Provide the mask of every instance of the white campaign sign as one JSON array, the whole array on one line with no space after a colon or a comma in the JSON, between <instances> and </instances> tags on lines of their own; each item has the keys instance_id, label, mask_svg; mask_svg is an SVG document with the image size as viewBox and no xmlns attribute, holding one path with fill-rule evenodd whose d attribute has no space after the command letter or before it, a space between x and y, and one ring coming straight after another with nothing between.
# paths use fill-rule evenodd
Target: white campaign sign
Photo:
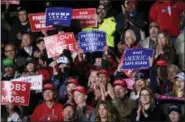
<instances>
[{"instance_id":1,"label":"white campaign sign","mask_svg":"<svg viewBox=\"0 0 185 122\"><path fill-rule=\"evenodd\" d=\"M22 77L14 79L10 80L12 81L21 81L30 82L31 84L31 90L41 90L42 92L42 75L38 75L34 76Z\"/></svg>"}]
</instances>

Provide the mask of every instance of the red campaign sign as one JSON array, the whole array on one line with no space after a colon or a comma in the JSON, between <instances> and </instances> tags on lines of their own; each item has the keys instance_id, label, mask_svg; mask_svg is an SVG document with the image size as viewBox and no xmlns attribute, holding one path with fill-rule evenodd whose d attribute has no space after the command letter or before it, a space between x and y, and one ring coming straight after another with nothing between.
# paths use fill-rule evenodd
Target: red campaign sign
<instances>
[{"instance_id":1,"label":"red campaign sign","mask_svg":"<svg viewBox=\"0 0 185 122\"><path fill-rule=\"evenodd\" d=\"M132 78L127 78L122 80L125 80L127 84L127 88L133 90L133 86L135 82L136 81Z\"/></svg>"},{"instance_id":2,"label":"red campaign sign","mask_svg":"<svg viewBox=\"0 0 185 122\"><path fill-rule=\"evenodd\" d=\"M51 36L45 37L44 40L46 46L47 54L49 58L54 57L56 57L60 55L60 53L61 55L64 49L69 49L71 51L75 51L76 49L76 42L74 36L75 35L71 32L67 32L65 33L58 34Z\"/></svg>"},{"instance_id":3,"label":"red campaign sign","mask_svg":"<svg viewBox=\"0 0 185 122\"><path fill-rule=\"evenodd\" d=\"M45 13L32 13L34 14L29 14L28 16L31 26L32 33L33 32L38 32L42 30L50 30L55 29L51 26L45 26L45 17L46 17Z\"/></svg>"},{"instance_id":4,"label":"red campaign sign","mask_svg":"<svg viewBox=\"0 0 185 122\"><path fill-rule=\"evenodd\" d=\"M80 27L97 27L96 11L96 9L94 8L88 8L86 9L73 9L72 18L73 19L79 20L80 22Z\"/></svg>"},{"instance_id":5,"label":"red campaign sign","mask_svg":"<svg viewBox=\"0 0 185 122\"><path fill-rule=\"evenodd\" d=\"M19 5L20 4L20 0L1 0L1 4L8 4L6 3L14 5Z\"/></svg>"},{"instance_id":6,"label":"red campaign sign","mask_svg":"<svg viewBox=\"0 0 185 122\"><path fill-rule=\"evenodd\" d=\"M13 103L15 105L27 106L29 105L30 93L31 83L26 82L10 81L2 81L1 84L1 103L2 105L6 105L10 103Z\"/></svg>"}]
</instances>

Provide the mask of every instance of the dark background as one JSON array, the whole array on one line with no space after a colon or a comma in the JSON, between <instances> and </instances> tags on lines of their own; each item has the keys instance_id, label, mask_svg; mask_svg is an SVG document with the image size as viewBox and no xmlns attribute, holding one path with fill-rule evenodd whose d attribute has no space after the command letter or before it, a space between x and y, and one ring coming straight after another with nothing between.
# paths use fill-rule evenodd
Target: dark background
<instances>
[{"instance_id":1,"label":"dark background","mask_svg":"<svg viewBox=\"0 0 185 122\"><path fill-rule=\"evenodd\" d=\"M98 3L99 0L21 0L20 5L10 5L10 11L15 11L18 6L20 6L26 8L29 13L44 12L45 10L45 5L46 1L48 1L52 3L52 6L58 7L57 6L67 7L78 8L82 8L97 7ZM143 12L144 12L146 17L148 18L149 10L152 4L156 0L137 0L138 2L138 11ZM121 3L124 1L122 0L112 0L112 6L114 10L116 10L117 13L121 12ZM1 12L3 12L4 11L5 5L2 5L1 8Z\"/></svg>"}]
</instances>

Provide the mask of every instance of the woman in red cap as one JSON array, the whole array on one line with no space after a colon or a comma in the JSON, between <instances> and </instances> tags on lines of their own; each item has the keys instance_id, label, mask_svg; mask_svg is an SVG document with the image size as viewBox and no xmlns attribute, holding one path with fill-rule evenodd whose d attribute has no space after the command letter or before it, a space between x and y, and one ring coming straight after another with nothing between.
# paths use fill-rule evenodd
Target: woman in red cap
<instances>
[{"instance_id":1,"label":"woman in red cap","mask_svg":"<svg viewBox=\"0 0 185 122\"><path fill-rule=\"evenodd\" d=\"M37 106L34 111L31 117L31 120L32 122L37 121L62 121L63 119L62 113L63 109L63 105L59 103L56 102L57 98L57 94L56 94L54 85L50 83L48 83L43 86L43 97L45 102Z\"/></svg>"}]
</instances>

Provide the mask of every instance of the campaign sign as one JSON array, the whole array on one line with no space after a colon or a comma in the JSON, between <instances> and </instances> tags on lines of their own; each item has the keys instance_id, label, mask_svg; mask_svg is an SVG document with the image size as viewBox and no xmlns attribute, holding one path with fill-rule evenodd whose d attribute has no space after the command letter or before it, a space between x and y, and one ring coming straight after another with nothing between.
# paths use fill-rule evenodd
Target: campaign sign
<instances>
[{"instance_id":1,"label":"campaign sign","mask_svg":"<svg viewBox=\"0 0 185 122\"><path fill-rule=\"evenodd\" d=\"M149 68L149 58L152 57L152 56L154 52L154 50L153 49L149 49L140 48L136 49L130 49L126 50L125 55L124 53L123 64L122 69L125 70L130 70L128 69L132 70L145 69Z\"/></svg>"},{"instance_id":2,"label":"campaign sign","mask_svg":"<svg viewBox=\"0 0 185 122\"><path fill-rule=\"evenodd\" d=\"M1 84L1 104L4 105L8 105L6 104L12 103L16 105L27 106L29 105L30 94L30 90L31 84L27 82L23 82L11 81L13 82L7 81L2 81Z\"/></svg>"},{"instance_id":3,"label":"campaign sign","mask_svg":"<svg viewBox=\"0 0 185 122\"><path fill-rule=\"evenodd\" d=\"M74 36L75 35L71 32L65 32L67 33L62 33L50 36L44 38L44 41L46 46L47 54L49 58L54 57L56 57L60 55L60 53L61 55L64 49L69 49L71 51L75 51L76 49L76 44Z\"/></svg>"},{"instance_id":4,"label":"campaign sign","mask_svg":"<svg viewBox=\"0 0 185 122\"><path fill-rule=\"evenodd\" d=\"M125 80L127 84L127 88L133 90L133 86L135 82L136 81L132 78L127 78L122 80Z\"/></svg>"},{"instance_id":5,"label":"campaign sign","mask_svg":"<svg viewBox=\"0 0 185 122\"><path fill-rule=\"evenodd\" d=\"M1 0L1 4L6 4L19 5L20 4L20 0Z\"/></svg>"},{"instance_id":6,"label":"campaign sign","mask_svg":"<svg viewBox=\"0 0 185 122\"><path fill-rule=\"evenodd\" d=\"M80 32L78 35L80 47L85 53L88 52L94 52L98 51L99 52L103 52L104 50L105 45L106 47L106 36L105 32L101 31L91 31L87 32Z\"/></svg>"},{"instance_id":7,"label":"campaign sign","mask_svg":"<svg viewBox=\"0 0 185 122\"><path fill-rule=\"evenodd\" d=\"M37 75L35 76L22 77L11 80L12 81L22 81L31 83L31 90L42 90L42 78L43 80L42 75Z\"/></svg>"},{"instance_id":8,"label":"campaign sign","mask_svg":"<svg viewBox=\"0 0 185 122\"><path fill-rule=\"evenodd\" d=\"M45 24L45 20L46 16L45 13L34 13L32 14L28 14L29 21L31 25L31 31L34 32L38 32L42 30L51 30L54 28L51 26L47 26L46 28Z\"/></svg>"},{"instance_id":9,"label":"campaign sign","mask_svg":"<svg viewBox=\"0 0 185 122\"><path fill-rule=\"evenodd\" d=\"M87 8L85 9L74 9L73 8L72 19L79 20L80 26L81 27L97 27L96 11L96 9L94 8Z\"/></svg>"},{"instance_id":10,"label":"campaign sign","mask_svg":"<svg viewBox=\"0 0 185 122\"><path fill-rule=\"evenodd\" d=\"M67 57L63 56L59 57L56 61L58 62L56 63L61 63L65 64L69 63L69 61Z\"/></svg>"},{"instance_id":11,"label":"campaign sign","mask_svg":"<svg viewBox=\"0 0 185 122\"><path fill-rule=\"evenodd\" d=\"M72 14L72 10L74 9L70 8L56 7L50 7L52 8L47 8L46 11L46 26L55 25L57 25L70 26L71 22Z\"/></svg>"},{"instance_id":12,"label":"campaign sign","mask_svg":"<svg viewBox=\"0 0 185 122\"><path fill-rule=\"evenodd\" d=\"M158 100L165 101L183 101L184 103L185 99L185 98L181 98L172 96L164 95L155 94L155 98Z\"/></svg>"}]
</instances>

